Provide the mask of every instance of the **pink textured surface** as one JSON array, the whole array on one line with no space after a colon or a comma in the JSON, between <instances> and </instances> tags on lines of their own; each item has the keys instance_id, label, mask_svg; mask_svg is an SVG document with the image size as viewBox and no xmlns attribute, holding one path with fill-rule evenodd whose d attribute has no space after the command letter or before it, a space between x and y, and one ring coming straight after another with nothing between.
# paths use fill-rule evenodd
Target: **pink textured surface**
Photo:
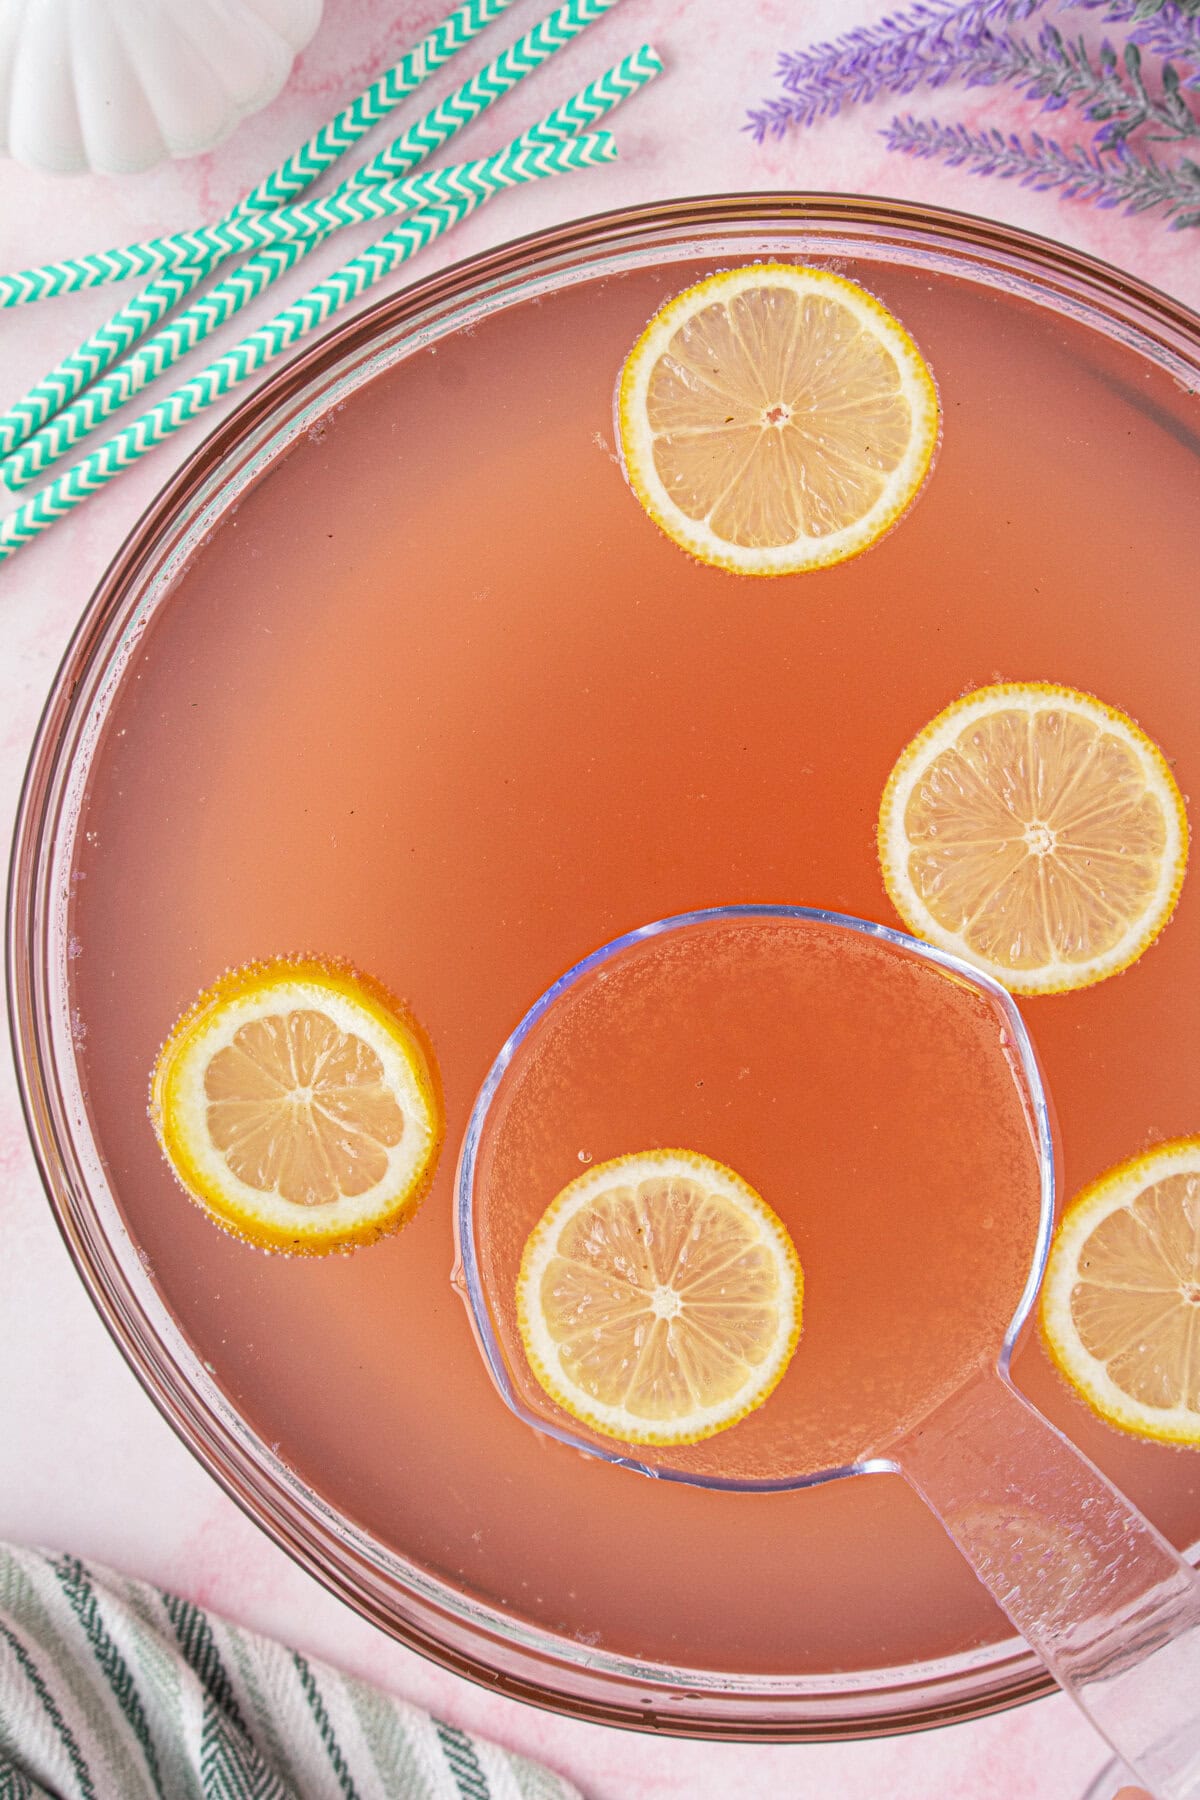
<instances>
[{"instance_id":1,"label":"pink textured surface","mask_svg":"<svg viewBox=\"0 0 1200 1800\"><path fill-rule=\"evenodd\" d=\"M0 1261L0 1431L7 1478L0 1486L0 1536L70 1548L163 1583L362 1674L568 1773L592 1800L783 1797L802 1800L1065 1800L1079 1794L1104 1758L1103 1746L1065 1700L1055 1699L974 1725L879 1744L761 1747L686 1744L584 1726L505 1701L445 1674L388 1640L323 1592L246 1520L175 1440L110 1343L73 1273L37 1179L7 1062L0 1071L0 1187L5 1251ZM983 212L1087 249L1200 307L1200 234L1170 234L1154 218L1128 219L886 154L876 131L892 110L886 100L808 133L758 147L740 130L745 110L772 89L775 53L884 13L877 0L788 4L786 0L630 0L460 142L464 156L486 152L644 38L656 42L669 73L616 120L622 159L616 166L504 196L417 263L415 274L548 223L629 202L748 188L808 188L893 195ZM280 99L212 155L130 179L51 180L0 162L0 267L14 267L170 230L217 214L436 20L442 0L327 0L324 23ZM211 415L177 437L0 571L0 808L6 835L38 713L69 634L102 570L160 483L211 427ZM0 315L0 398L16 395L113 308L115 289ZM913 110L1006 124L1012 111L997 95L976 95L967 107L938 94ZM339 242L276 291L279 305L352 250ZM523 0L493 36L497 46L546 10ZM428 92L436 96L454 85L448 71Z\"/></svg>"}]
</instances>

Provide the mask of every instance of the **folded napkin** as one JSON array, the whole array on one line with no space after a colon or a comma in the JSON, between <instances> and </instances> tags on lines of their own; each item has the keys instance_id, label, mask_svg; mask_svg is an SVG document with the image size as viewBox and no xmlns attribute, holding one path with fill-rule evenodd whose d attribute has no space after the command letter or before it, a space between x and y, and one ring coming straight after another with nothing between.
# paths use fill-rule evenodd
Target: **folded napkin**
<instances>
[{"instance_id":1,"label":"folded napkin","mask_svg":"<svg viewBox=\"0 0 1200 1800\"><path fill-rule=\"evenodd\" d=\"M183 1599L70 1557L0 1545L0 1800L581 1800L575 1787L548 1771L295 1651L234 1626Z\"/></svg>"}]
</instances>

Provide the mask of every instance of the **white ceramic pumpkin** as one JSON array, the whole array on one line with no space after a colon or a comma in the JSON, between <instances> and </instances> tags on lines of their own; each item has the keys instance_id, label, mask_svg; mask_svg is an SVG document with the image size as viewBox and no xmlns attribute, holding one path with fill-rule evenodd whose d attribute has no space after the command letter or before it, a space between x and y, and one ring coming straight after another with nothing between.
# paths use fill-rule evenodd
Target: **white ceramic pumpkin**
<instances>
[{"instance_id":1,"label":"white ceramic pumpkin","mask_svg":"<svg viewBox=\"0 0 1200 1800\"><path fill-rule=\"evenodd\" d=\"M0 151L31 167L59 174L92 170L116 175L138 172L166 159L193 155L215 146L242 119L271 101L283 86L298 50L311 38L319 22L324 0L0 0Z\"/></svg>"}]
</instances>

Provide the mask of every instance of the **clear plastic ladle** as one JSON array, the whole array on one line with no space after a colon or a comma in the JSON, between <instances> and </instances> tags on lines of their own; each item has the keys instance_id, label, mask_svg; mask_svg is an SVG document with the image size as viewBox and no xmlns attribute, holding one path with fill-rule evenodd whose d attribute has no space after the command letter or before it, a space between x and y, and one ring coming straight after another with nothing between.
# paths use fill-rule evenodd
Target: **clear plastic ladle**
<instances>
[{"instance_id":1,"label":"clear plastic ladle","mask_svg":"<svg viewBox=\"0 0 1200 1800\"><path fill-rule=\"evenodd\" d=\"M1010 1358L1040 1289L1054 1218L1054 1149L1046 1096L1028 1033L1008 993L968 965L900 933L837 914L793 907L745 905L665 919L606 945L561 977L531 1009L498 1055L473 1109L459 1161L456 1220L459 1285L487 1368L506 1403L533 1427L582 1451L655 1477L738 1491L771 1491L877 1471L900 1472L924 1499L1013 1624L1138 1779L1160 1800L1200 1796L1200 1578L1157 1530L1011 1383ZM552 1402L532 1377L521 1348L513 1304L521 1247L546 1205L584 1161L663 1145L696 1149L736 1166L778 1209L790 1145L771 1136L800 1091L812 1099L818 1134L853 1120L817 1185L823 1212L810 1214L823 1246L810 1271L805 1336L779 1387L763 1407L736 1426L695 1446L625 1446L592 1432ZM895 1271L878 1327L839 1354L830 1285L879 1282L881 1269ZM923 1145L931 1180L945 1188L936 1242L916 1209L888 1205L890 1167L898 1193ZM981 1168L962 1120L985 1101L998 1125ZM951 1266L970 1287L972 1306L939 1310L937 1288ZM679 1080L679 1033L692 1033L696 1079ZM996 1231L996 1210L1007 1198L1022 1208L1020 1230ZM931 1060L931 1033L961 1032L952 1056ZM840 1193L851 1210L826 1230ZM904 1380L889 1388L887 1370L903 1366ZM888 1105L874 1113L873 1098L887 1088ZM775 1182L755 1179L763 1159Z\"/></svg>"}]
</instances>

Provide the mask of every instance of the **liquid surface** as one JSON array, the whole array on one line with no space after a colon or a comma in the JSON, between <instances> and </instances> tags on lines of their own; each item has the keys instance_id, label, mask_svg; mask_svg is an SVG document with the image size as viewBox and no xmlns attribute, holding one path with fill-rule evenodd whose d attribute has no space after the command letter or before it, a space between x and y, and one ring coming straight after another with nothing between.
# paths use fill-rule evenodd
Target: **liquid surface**
<instances>
[{"instance_id":1,"label":"liquid surface","mask_svg":"<svg viewBox=\"0 0 1200 1800\"><path fill-rule=\"evenodd\" d=\"M70 978L93 1125L135 1241L184 1331L251 1426L332 1506L436 1575L532 1622L635 1657L770 1674L874 1667L961 1651L1011 1634L937 1525L897 1477L874 1476L791 1495L742 1498L650 1482L545 1441L505 1409L492 1387L451 1284L453 1150L493 1055L534 998L585 952L642 923L696 907L775 899L892 921L874 854L875 811L890 767L914 732L965 687L998 679L1063 679L1126 709L1167 750L1184 793L1200 794L1199 653L1193 543L1200 407L1164 375L1019 299L919 272L845 266L901 318L935 371L944 410L944 440L926 491L898 530L860 559L823 573L758 583L692 564L644 516L613 462L611 411L615 372L656 306L711 267L690 261L642 271L511 309L381 375L289 453L218 528L134 653L99 748L78 839ZM347 956L406 997L431 1034L445 1081L448 1149L425 1207L399 1237L350 1258L311 1264L265 1258L225 1238L181 1195L160 1157L146 1113L148 1071L177 1014L227 965L308 948ZM1067 1192L1153 1139L1198 1129L1200 890L1189 883L1163 939L1127 974L1081 993L1025 1005L1061 1123ZM1018 1380L1177 1542L1200 1534L1200 1460L1119 1437L1091 1418L1029 1344L1016 1363Z\"/></svg>"},{"instance_id":2,"label":"liquid surface","mask_svg":"<svg viewBox=\"0 0 1200 1800\"><path fill-rule=\"evenodd\" d=\"M1039 1165L1003 1012L993 1000L903 951L846 930L802 921L745 918L702 923L637 943L566 991L525 1041L505 1076L485 1126L475 1181L475 1231L483 1279L518 1394L530 1411L595 1442L606 1443L550 1403L528 1369L512 1313L524 1240L550 1201L587 1161L604 1162L630 1148L696 1148L742 1174L781 1217L806 1276L802 1338L779 1387L751 1417L700 1444L635 1452L649 1466L726 1479L784 1483L880 1455L999 1351L1034 1257L1039 1213Z\"/></svg>"}]
</instances>

